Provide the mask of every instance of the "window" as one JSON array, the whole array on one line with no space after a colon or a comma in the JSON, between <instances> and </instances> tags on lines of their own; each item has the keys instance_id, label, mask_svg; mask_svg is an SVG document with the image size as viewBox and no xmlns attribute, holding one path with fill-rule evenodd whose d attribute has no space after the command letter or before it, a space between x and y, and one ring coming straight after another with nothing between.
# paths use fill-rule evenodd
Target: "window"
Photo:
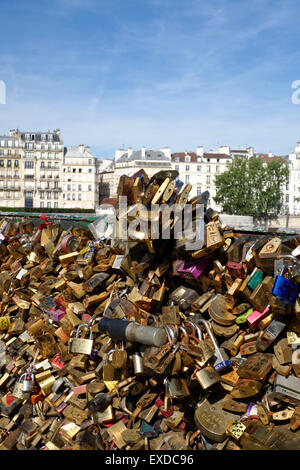
<instances>
[{"instance_id":1,"label":"window","mask_svg":"<svg viewBox=\"0 0 300 470\"><path fill-rule=\"evenodd\" d=\"M58 144L54 144L56 145L54 146L55 150L59 150L59 145Z\"/></svg>"},{"instance_id":2,"label":"window","mask_svg":"<svg viewBox=\"0 0 300 470\"><path fill-rule=\"evenodd\" d=\"M34 152L25 152L25 158L34 158Z\"/></svg>"},{"instance_id":3,"label":"window","mask_svg":"<svg viewBox=\"0 0 300 470\"><path fill-rule=\"evenodd\" d=\"M4 167L4 160L0 160L0 167Z\"/></svg>"},{"instance_id":4,"label":"window","mask_svg":"<svg viewBox=\"0 0 300 470\"><path fill-rule=\"evenodd\" d=\"M9 190L7 193L7 198L9 199L11 196L11 194Z\"/></svg>"},{"instance_id":5,"label":"window","mask_svg":"<svg viewBox=\"0 0 300 470\"><path fill-rule=\"evenodd\" d=\"M189 184L189 175L186 175L185 179L187 184L188 182Z\"/></svg>"},{"instance_id":6,"label":"window","mask_svg":"<svg viewBox=\"0 0 300 470\"><path fill-rule=\"evenodd\" d=\"M43 208L44 208L44 202L40 202L40 207Z\"/></svg>"},{"instance_id":7,"label":"window","mask_svg":"<svg viewBox=\"0 0 300 470\"><path fill-rule=\"evenodd\" d=\"M54 183L54 188L58 188L58 183L56 180Z\"/></svg>"},{"instance_id":8,"label":"window","mask_svg":"<svg viewBox=\"0 0 300 470\"><path fill-rule=\"evenodd\" d=\"M197 194L201 194L201 186L197 186Z\"/></svg>"},{"instance_id":9,"label":"window","mask_svg":"<svg viewBox=\"0 0 300 470\"><path fill-rule=\"evenodd\" d=\"M185 158L185 162L190 162L191 160L190 156L186 156Z\"/></svg>"},{"instance_id":10,"label":"window","mask_svg":"<svg viewBox=\"0 0 300 470\"><path fill-rule=\"evenodd\" d=\"M45 168L45 162L41 162L40 168Z\"/></svg>"},{"instance_id":11,"label":"window","mask_svg":"<svg viewBox=\"0 0 300 470\"><path fill-rule=\"evenodd\" d=\"M27 160L24 164L24 168L27 169L33 169L34 167L34 162L28 161Z\"/></svg>"},{"instance_id":12,"label":"window","mask_svg":"<svg viewBox=\"0 0 300 470\"><path fill-rule=\"evenodd\" d=\"M80 167L78 170L79 173L82 173L82 169Z\"/></svg>"},{"instance_id":13,"label":"window","mask_svg":"<svg viewBox=\"0 0 300 470\"><path fill-rule=\"evenodd\" d=\"M41 191L40 194L40 199L44 199L44 191Z\"/></svg>"},{"instance_id":14,"label":"window","mask_svg":"<svg viewBox=\"0 0 300 470\"><path fill-rule=\"evenodd\" d=\"M11 150L8 150L7 155L11 155Z\"/></svg>"},{"instance_id":15,"label":"window","mask_svg":"<svg viewBox=\"0 0 300 470\"><path fill-rule=\"evenodd\" d=\"M49 192L51 191L47 192L47 199L51 199L51 192Z\"/></svg>"},{"instance_id":16,"label":"window","mask_svg":"<svg viewBox=\"0 0 300 470\"><path fill-rule=\"evenodd\" d=\"M88 191L92 191L92 185L88 185Z\"/></svg>"},{"instance_id":17,"label":"window","mask_svg":"<svg viewBox=\"0 0 300 470\"><path fill-rule=\"evenodd\" d=\"M45 145L43 142L41 145L41 149L44 150L45 150Z\"/></svg>"},{"instance_id":18,"label":"window","mask_svg":"<svg viewBox=\"0 0 300 470\"><path fill-rule=\"evenodd\" d=\"M78 200L81 201L81 194L78 194Z\"/></svg>"},{"instance_id":19,"label":"window","mask_svg":"<svg viewBox=\"0 0 300 470\"><path fill-rule=\"evenodd\" d=\"M67 200L71 200L71 195L69 194L67 194Z\"/></svg>"},{"instance_id":20,"label":"window","mask_svg":"<svg viewBox=\"0 0 300 470\"><path fill-rule=\"evenodd\" d=\"M54 199L58 199L58 192L54 192Z\"/></svg>"},{"instance_id":21,"label":"window","mask_svg":"<svg viewBox=\"0 0 300 470\"><path fill-rule=\"evenodd\" d=\"M76 172L76 168L73 168L72 172L73 171L74 174Z\"/></svg>"},{"instance_id":22,"label":"window","mask_svg":"<svg viewBox=\"0 0 300 470\"><path fill-rule=\"evenodd\" d=\"M50 153L48 153L47 158L50 159L52 158L52 154Z\"/></svg>"},{"instance_id":23,"label":"window","mask_svg":"<svg viewBox=\"0 0 300 470\"><path fill-rule=\"evenodd\" d=\"M179 171L179 165L175 165L175 171Z\"/></svg>"},{"instance_id":24,"label":"window","mask_svg":"<svg viewBox=\"0 0 300 470\"><path fill-rule=\"evenodd\" d=\"M51 150L51 144L49 142L48 146L48 150Z\"/></svg>"},{"instance_id":25,"label":"window","mask_svg":"<svg viewBox=\"0 0 300 470\"><path fill-rule=\"evenodd\" d=\"M82 189L82 185L80 185L82 184L78 185L78 191L81 191Z\"/></svg>"},{"instance_id":26,"label":"window","mask_svg":"<svg viewBox=\"0 0 300 470\"><path fill-rule=\"evenodd\" d=\"M55 153L55 157L54 155L55 159L56 159L60 158L59 157L58 153Z\"/></svg>"},{"instance_id":27,"label":"window","mask_svg":"<svg viewBox=\"0 0 300 470\"><path fill-rule=\"evenodd\" d=\"M45 153L43 152L41 152L41 159L45 159Z\"/></svg>"},{"instance_id":28,"label":"window","mask_svg":"<svg viewBox=\"0 0 300 470\"><path fill-rule=\"evenodd\" d=\"M206 184L210 184L210 177L209 174L206 178Z\"/></svg>"},{"instance_id":29,"label":"window","mask_svg":"<svg viewBox=\"0 0 300 470\"><path fill-rule=\"evenodd\" d=\"M14 196L17 200L19 196L19 194L20 193L16 192L15 191Z\"/></svg>"},{"instance_id":30,"label":"window","mask_svg":"<svg viewBox=\"0 0 300 470\"><path fill-rule=\"evenodd\" d=\"M54 208L58 208L58 202L54 202Z\"/></svg>"},{"instance_id":31,"label":"window","mask_svg":"<svg viewBox=\"0 0 300 470\"><path fill-rule=\"evenodd\" d=\"M289 196L290 195L286 194L286 201L288 204L289 200Z\"/></svg>"},{"instance_id":32,"label":"window","mask_svg":"<svg viewBox=\"0 0 300 470\"><path fill-rule=\"evenodd\" d=\"M186 171L190 171L190 166L188 165L186 165L185 168Z\"/></svg>"},{"instance_id":33,"label":"window","mask_svg":"<svg viewBox=\"0 0 300 470\"><path fill-rule=\"evenodd\" d=\"M14 175L15 177L19 177L19 174L18 170L15 170Z\"/></svg>"},{"instance_id":34,"label":"window","mask_svg":"<svg viewBox=\"0 0 300 470\"><path fill-rule=\"evenodd\" d=\"M12 165L11 166L12 161L11 160L7 160L7 167L11 167Z\"/></svg>"},{"instance_id":35,"label":"window","mask_svg":"<svg viewBox=\"0 0 300 470\"><path fill-rule=\"evenodd\" d=\"M14 167L17 168L19 167L19 162L20 161L16 160L14 162Z\"/></svg>"},{"instance_id":36,"label":"window","mask_svg":"<svg viewBox=\"0 0 300 470\"><path fill-rule=\"evenodd\" d=\"M287 183L286 185L286 189L288 192L289 188L289 183Z\"/></svg>"},{"instance_id":37,"label":"window","mask_svg":"<svg viewBox=\"0 0 300 470\"><path fill-rule=\"evenodd\" d=\"M197 165L197 171L200 171L201 173L201 165Z\"/></svg>"},{"instance_id":38,"label":"window","mask_svg":"<svg viewBox=\"0 0 300 470\"><path fill-rule=\"evenodd\" d=\"M88 172L91 173L92 173L92 169L89 169Z\"/></svg>"},{"instance_id":39,"label":"window","mask_svg":"<svg viewBox=\"0 0 300 470\"><path fill-rule=\"evenodd\" d=\"M66 171L71 172L71 167L68 167L68 170Z\"/></svg>"},{"instance_id":40,"label":"window","mask_svg":"<svg viewBox=\"0 0 300 470\"><path fill-rule=\"evenodd\" d=\"M55 161L54 166L56 168L60 167L59 166L59 163Z\"/></svg>"},{"instance_id":41,"label":"window","mask_svg":"<svg viewBox=\"0 0 300 470\"><path fill-rule=\"evenodd\" d=\"M47 202L47 208L51 208L51 202Z\"/></svg>"},{"instance_id":42,"label":"window","mask_svg":"<svg viewBox=\"0 0 300 470\"><path fill-rule=\"evenodd\" d=\"M63 199L65 199L65 193L63 193Z\"/></svg>"},{"instance_id":43,"label":"window","mask_svg":"<svg viewBox=\"0 0 300 470\"><path fill-rule=\"evenodd\" d=\"M219 171L219 166L216 166L216 172L218 175Z\"/></svg>"},{"instance_id":44,"label":"window","mask_svg":"<svg viewBox=\"0 0 300 470\"><path fill-rule=\"evenodd\" d=\"M76 186L74 183L72 186L72 191L76 191Z\"/></svg>"},{"instance_id":45,"label":"window","mask_svg":"<svg viewBox=\"0 0 300 470\"><path fill-rule=\"evenodd\" d=\"M67 186L67 190L70 191L71 189L71 185L69 183Z\"/></svg>"},{"instance_id":46,"label":"window","mask_svg":"<svg viewBox=\"0 0 300 470\"><path fill-rule=\"evenodd\" d=\"M48 162L48 168L52 169L51 168L51 162Z\"/></svg>"},{"instance_id":47,"label":"window","mask_svg":"<svg viewBox=\"0 0 300 470\"><path fill-rule=\"evenodd\" d=\"M92 159L89 159L88 162L89 165L93 164L92 163Z\"/></svg>"},{"instance_id":48,"label":"window","mask_svg":"<svg viewBox=\"0 0 300 470\"><path fill-rule=\"evenodd\" d=\"M209 164L207 167L207 172L211 173L209 172L211 172L211 167Z\"/></svg>"},{"instance_id":49,"label":"window","mask_svg":"<svg viewBox=\"0 0 300 470\"><path fill-rule=\"evenodd\" d=\"M4 150L0 150L0 155L4 155Z\"/></svg>"},{"instance_id":50,"label":"window","mask_svg":"<svg viewBox=\"0 0 300 470\"><path fill-rule=\"evenodd\" d=\"M76 196L75 194L72 194L72 200L76 201L75 200Z\"/></svg>"}]
</instances>

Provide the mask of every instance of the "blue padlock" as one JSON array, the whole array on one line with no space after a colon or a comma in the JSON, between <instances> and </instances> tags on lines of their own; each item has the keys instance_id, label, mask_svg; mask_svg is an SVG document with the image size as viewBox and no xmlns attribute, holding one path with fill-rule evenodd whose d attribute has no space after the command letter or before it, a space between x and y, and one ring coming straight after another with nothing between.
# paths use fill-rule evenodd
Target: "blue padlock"
<instances>
[{"instance_id":1,"label":"blue padlock","mask_svg":"<svg viewBox=\"0 0 300 470\"><path fill-rule=\"evenodd\" d=\"M272 295L278 297L286 302L291 305L294 306L298 297L300 290L300 288L285 277L284 278L283 274L286 268L292 264L284 265L282 269L280 274L275 277L274 285L272 291Z\"/></svg>"}]
</instances>

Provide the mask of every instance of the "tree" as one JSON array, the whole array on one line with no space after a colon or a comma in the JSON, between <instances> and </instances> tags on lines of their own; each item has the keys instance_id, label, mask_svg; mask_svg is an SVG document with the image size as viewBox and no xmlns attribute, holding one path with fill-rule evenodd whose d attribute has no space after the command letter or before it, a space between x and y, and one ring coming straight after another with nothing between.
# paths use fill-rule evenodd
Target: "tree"
<instances>
[{"instance_id":1,"label":"tree","mask_svg":"<svg viewBox=\"0 0 300 470\"><path fill-rule=\"evenodd\" d=\"M282 187L288 180L288 170L284 159L279 158L273 159L267 162L258 157L250 157L249 159L237 158L230 163L226 171L215 178L216 194L214 201L222 206L223 212L230 214L251 216L264 219L265 220L277 217L282 201Z\"/></svg>"}]
</instances>

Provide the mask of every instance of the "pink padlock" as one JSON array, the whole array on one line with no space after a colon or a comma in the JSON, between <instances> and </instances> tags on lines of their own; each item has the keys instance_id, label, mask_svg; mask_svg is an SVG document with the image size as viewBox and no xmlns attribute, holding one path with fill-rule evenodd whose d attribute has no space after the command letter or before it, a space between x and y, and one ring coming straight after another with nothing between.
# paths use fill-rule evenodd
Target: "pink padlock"
<instances>
[{"instance_id":1,"label":"pink padlock","mask_svg":"<svg viewBox=\"0 0 300 470\"><path fill-rule=\"evenodd\" d=\"M270 309L269 304L264 310L263 312L259 312L258 310L254 310L247 318L247 321L252 330L255 330L257 327L259 322L270 312Z\"/></svg>"},{"instance_id":2,"label":"pink padlock","mask_svg":"<svg viewBox=\"0 0 300 470\"><path fill-rule=\"evenodd\" d=\"M300 257L300 245L298 246L292 251L291 255L295 257Z\"/></svg>"},{"instance_id":3,"label":"pink padlock","mask_svg":"<svg viewBox=\"0 0 300 470\"><path fill-rule=\"evenodd\" d=\"M209 263L208 259L203 258L196 262L194 261L186 261L181 264L177 269L178 274L183 278L193 279L197 280L200 276L205 270Z\"/></svg>"},{"instance_id":4,"label":"pink padlock","mask_svg":"<svg viewBox=\"0 0 300 470\"><path fill-rule=\"evenodd\" d=\"M53 307L53 309L50 309L48 313L50 317L54 322L58 323L66 314L65 310L61 309L57 309L56 311Z\"/></svg>"}]
</instances>

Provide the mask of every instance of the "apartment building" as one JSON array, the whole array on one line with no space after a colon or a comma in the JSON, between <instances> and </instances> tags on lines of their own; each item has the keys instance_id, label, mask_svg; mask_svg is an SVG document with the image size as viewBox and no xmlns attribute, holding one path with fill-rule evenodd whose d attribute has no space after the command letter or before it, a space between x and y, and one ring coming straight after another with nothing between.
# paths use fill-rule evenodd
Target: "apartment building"
<instances>
[{"instance_id":1,"label":"apartment building","mask_svg":"<svg viewBox=\"0 0 300 470\"><path fill-rule=\"evenodd\" d=\"M53 131L41 132L23 132L18 130L10 130L10 138L15 138L20 144L22 149L20 162L22 179L21 188L21 195L19 207L59 208L62 189L60 182L61 169L64 153L64 146L59 129Z\"/></svg>"},{"instance_id":2,"label":"apartment building","mask_svg":"<svg viewBox=\"0 0 300 470\"><path fill-rule=\"evenodd\" d=\"M67 147L63 158L62 171L62 194L61 207L74 209L78 208L85 209L95 209L99 202L99 196L97 176L97 158L91 154L91 148L82 144L81 144L76 147Z\"/></svg>"},{"instance_id":3,"label":"apartment building","mask_svg":"<svg viewBox=\"0 0 300 470\"><path fill-rule=\"evenodd\" d=\"M114 159L107 163L101 162L99 169L99 185L100 199L107 197L112 197L116 195L120 176L124 175L131 176L139 170L144 169L148 176L151 177L158 171L172 169L171 152L169 147L165 147L159 150L149 150L142 146L141 150L134 151L131 147L126 150L122 149L116 150Z\"/></svg>"},{"instance_id":4,"label":"apartment building","mask_svg":"<svg viewBox=\"0 0 300 470\"><path fill-rule=\"evenodd\" d=\"M24 195L21 189L24 176L24 170L21 162L23 155L23 148L21 140L19 138L11 136L4 135L0 137L0 207L24 207Z\"/></svg>"},{"instance_id":5,"label":"apartment building","mask_svg":"<svg viewBox=\"0 0 300 470\"><path fill-rule=\"evenodd\" d=\"M210 198L208 204L216 210L222 210L219 206L214 203L213 199L216 195L216 190L214 182L215 176L223 172L227 169L227 165L232 161L232 157L230 153L230 149L226 147L219 147L218 151L204 152L203 146L198 146L195 152L178 152L171 155L173 169L179 171L179 179L183 181L186 184L192 184L192 189L189 196L193 197L207 190L210 192Z\"/></svg>"},{"instance_id":6,"label":"apartment building","mask_svg":"<svg viewBox=\"0 0 300 470\"><path fill-rule=\"evenodd\" d=\"M283 187L284 198L282 210L282 214L300 215L300 201L296 201L300 196L300 142L297 142L294 152L290 153L286 158L287 163L289 172L289 180L284 189Z\"/></svg>"}]
</instances>

